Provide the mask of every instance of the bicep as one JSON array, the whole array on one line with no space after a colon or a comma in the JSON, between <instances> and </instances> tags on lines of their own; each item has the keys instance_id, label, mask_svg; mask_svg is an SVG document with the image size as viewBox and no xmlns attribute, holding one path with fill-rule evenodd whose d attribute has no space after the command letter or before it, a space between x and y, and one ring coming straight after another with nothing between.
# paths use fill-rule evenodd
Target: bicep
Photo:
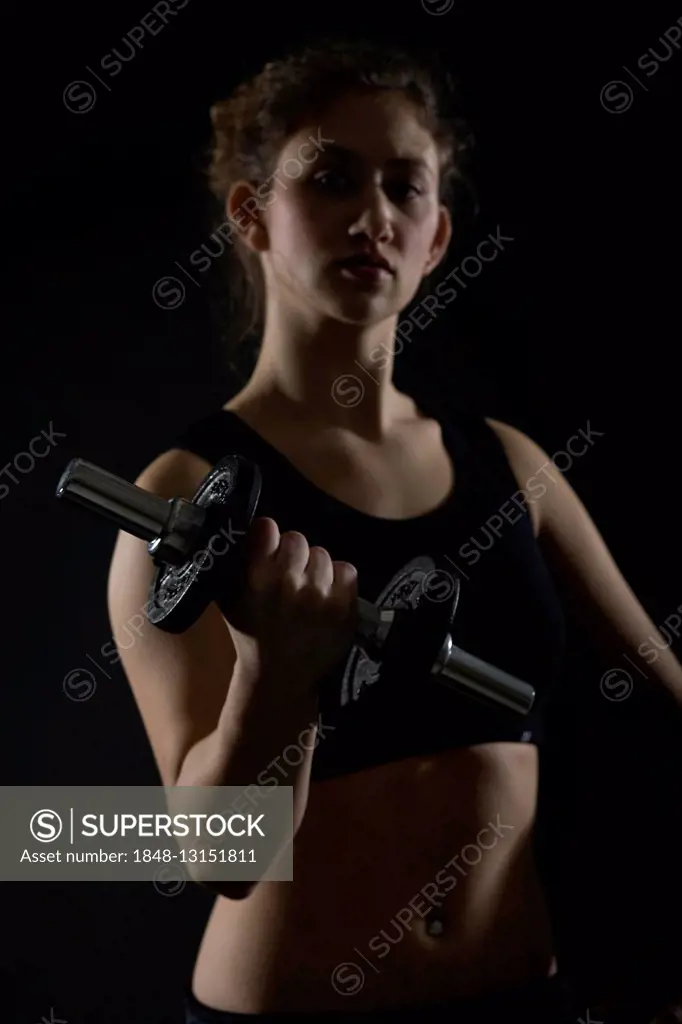
<instances>
[{"instance_id":1,"label":"bicep","mask_svg":"<svg viewBox=\"0 0 682 1024\"><path fill-rule=\"evenodd\" d=\"M567 599L577 610L595 615L594 624L602 630L608 624L612 644L618 637L623 644L630 638L653 627L630 586L625 579L603 537L590 516L584 504L559 471L553 469L552 478L542 499L539 543Z\"/></svg>"},{"instance_id":2,"label":"bicep","mask_svg":"<svg viewBox=\"0 0 682 1024\"><path fill-rule=\"evenodd\" d=\"M186 755L195 744L215 729L225 701L236 658L235 648L227 625L218 608L212 604L191 627L181 634L169 634L150 624L144 612L155 570L144 541L124 533L118 533L109 574L107 594L110 623L122 664L151 745L155 760L164 786L174 784ZM204 478L203 465L190 465L189 480L181 479L188 462L180 456L180 465L154 466L137 479L138 485L168 498L178 495L191 498L195 490L195 477Z\"/></svg>"}]
</instances>

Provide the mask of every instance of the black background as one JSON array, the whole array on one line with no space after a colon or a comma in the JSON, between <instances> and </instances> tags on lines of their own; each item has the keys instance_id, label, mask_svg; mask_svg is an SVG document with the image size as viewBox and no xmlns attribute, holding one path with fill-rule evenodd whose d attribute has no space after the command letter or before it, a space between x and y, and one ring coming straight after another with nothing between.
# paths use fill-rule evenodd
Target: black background
<instances>
[{"instance_id":1,"label":"black background","mask_svg":"<svg viewBox=\"0 0 682 1024\"><path fill-rule=\"evenodd\" d=\"M173 429L226 399L236 386L220 373L206 287L188 282L185 301L172 311L154 304L152 286L204 240L201 154L209 139L208 105L304 31L336 29L425 44L450 57L466 88L468 118L478 139L477 180L482 211L473 244L497 227L514 239L401 359L396 371L404 388L438 379L451 396L519 426L551 453L588 422L604 435L568 472L628 580L657 624L682 603L679 474L679 102L682 50L647 79L635 62L682 13L671 7L577 9L464 3L437 17L419 3L354 2L315 8L303 3L238 5L192 0L112 78L99 65L152 5L5 5L5 229L7 298L1 445L3 467L49 424L66 437L17 482L0 502L7 603L3 654L2 781L6 784L155 785L159 779L121 666L101 665L93 698L79 704L66 697L61 681L110 639L104 585L115 533L54 501L54 486L70 457L82 456L130 479L163 448ZM599 696L599 667L588 660L578 636L572 662L575 701L563 722L567 752L549 802L558 851L555 901L568 963L587 986L600 976L622 988L671 971L673 933L681 904L664 895L673 857L670 777L679 765L680 736L656 702L614 704ZM189 972L212 899L192 886L170 898L149 884L5 883L1 891L8 948L2 958L6 1019L33 1024L51 1013L71 1024L181 1020L180 989ZM64 91L74 80L88 81L97 93L93 108L77 114L64 103ZM614 78L630 83L632 104L619 113L605 109L599 91ZM586 792L593 798L589 821L576 832L572 816ZM604 831L612 846L606 859L595 851ZM653 916L644 927L633 923L648 906Z\"/></svg>"}]
</instances>

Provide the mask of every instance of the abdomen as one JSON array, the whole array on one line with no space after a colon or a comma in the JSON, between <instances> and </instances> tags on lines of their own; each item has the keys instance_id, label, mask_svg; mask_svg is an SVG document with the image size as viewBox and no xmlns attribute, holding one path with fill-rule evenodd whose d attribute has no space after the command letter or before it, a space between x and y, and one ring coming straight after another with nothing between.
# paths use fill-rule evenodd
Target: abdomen
<instances>
[{"instance_id":1,"label":"abdomen","mask_svg":"<svg viewBox=\"0 0 682 1024\"><path fill-rule=\"evenodd\" d=\"M537 794L537 749L526 744L495 744L449 751L427 759L413 758L311 785L308 809L294 846L294 882L264 882L242 903L218 897L204 936L195 969L193 987L198 999L216 1008L246 1013L280 1010L343 1010L434 1002L501 989L550 973L553 961L549 919L533 858L531 838ZM426 933L431 912L441 914L445 926L437 938Z\"/></svg>"}]
</instances>

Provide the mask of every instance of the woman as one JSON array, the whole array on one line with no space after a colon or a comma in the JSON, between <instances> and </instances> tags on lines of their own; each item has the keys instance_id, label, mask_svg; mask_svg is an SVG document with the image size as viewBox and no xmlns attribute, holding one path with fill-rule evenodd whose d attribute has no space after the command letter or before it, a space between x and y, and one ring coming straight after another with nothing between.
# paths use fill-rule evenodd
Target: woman
<instances>
[{"instance_id":1,"label":"woman","mask_svg":"<svg viewBox=\"0 0 682 1024\"><path fill-rule=\"evenodd\" d=\"M364 1013L367 1019L394 1019L399 1008L419 1019L495 1021L516 1011L525 1022L571 1020L554 955L552 931L532 845L543 715L563 653L563 620L558 592L580 594L590 623L601 626L620 656L656 630L623 579L578 498L545 453L529 438L504 423L417 403L392 384L397 321L423 284L445 299L434 273L446 256L454 225L448 201L460 176L465 137L443 117L437 88L427 70L395 51L347 44L305 50L272 65L211 111L216 134L210 180L225 209L233 244L265 305L260 353L250 380L222 409L193 425L139 475L137 484L166 497L192 495L216 461L231 451L254 457L264 473L263 497L250 536L248 588L228 623L214 605L180 637L151 630L121 656L165 785L248 785L277 764L280 784L294 786L294 881L223 885L209 920L187 994L187 1020L194 1023ZM433 556L447 556L464 584L456 631L460 646L537 686L537 708L525 719L491 710L422 679L376 680L376 665L352 644L356 596L392 606L407 606L437 571ZM120 534L110 570L109 605L114 634L145 602L152 570L144 543ZM656 662L657 677L680 699L682 670L668 650ZM281 758L295 744L301 756ZM493 258L494 239L480 257Z\"/></svg>"}]
</instances>

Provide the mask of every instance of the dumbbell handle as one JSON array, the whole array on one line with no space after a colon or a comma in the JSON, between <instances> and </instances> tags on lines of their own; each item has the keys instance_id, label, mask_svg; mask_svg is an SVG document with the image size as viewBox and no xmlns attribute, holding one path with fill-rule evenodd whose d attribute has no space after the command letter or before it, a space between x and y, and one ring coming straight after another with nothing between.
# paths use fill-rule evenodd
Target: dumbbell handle
<instances>
[{"instance_id":1,"label":"dumbbell handle","mask_svg":"<svg viewBox=\"0 0 682 1024\"><path fill-rule=\"evenodd\" d=\"M448 632L431 671L441 684L465 692L470 696L497 704L524 715L531 710L535 697L535 691L529 684L484 661L456 646ZM380 649L386 641L394 622L395 614L393 609L379 607L364 599L358 598L359 623L357 630L359 637Z\"/></svg>"},{"instance_id":2,"label":"dumbbell handle","mask_svg":"<svg viewBox=\"0 0 682 1024\"><path fill-rule=\"evenodd\" d=\"M112 521L126 532L149 542L149 553L158 555L163 551L164 560L180 565L190 560L206 513L204 509L182 498L167 500L152 494L82 459L73 459L67 466L59 481L56 492L57 497L65 497ZM431 671L441 683L476 697L525 715L530 711L535 699L535 690L529 684L455 646L448 633ZM371 648L381 650L389 634L395 617L394 609L380 608L359 597L357 634L360 647L364 642Z\"/></svg>"}]
</instances>

